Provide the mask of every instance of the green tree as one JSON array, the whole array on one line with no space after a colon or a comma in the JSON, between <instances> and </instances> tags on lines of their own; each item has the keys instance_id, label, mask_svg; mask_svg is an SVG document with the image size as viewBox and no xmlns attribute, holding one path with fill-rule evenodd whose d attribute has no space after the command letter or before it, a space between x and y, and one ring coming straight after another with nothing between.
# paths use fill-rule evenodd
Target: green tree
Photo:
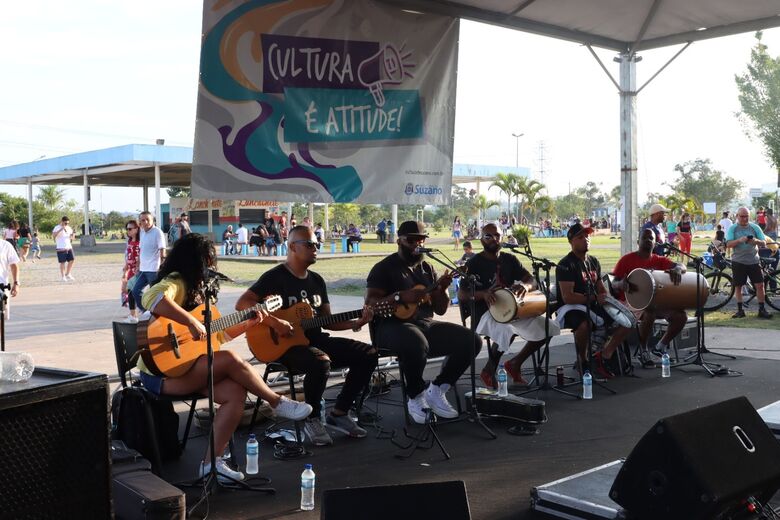
<instances>
[{"instance_id":1,"label":"green tree","mask_svg":"<svg viewBox=\"0 0 780 520\"><path fill-rule=\"evenodd\" d=\"M758 140L763 144L765 155L778 173L777 185L780 189L780 57L774 58L769 55L767 46L761 42L762 32L758 31L756 35L757 43L751 50L751 59L746 72L735 77L739 93L738 97L742 110L736 114L738 118L742 123L748 136Z\"/></svg>"},{"instance_id":2,"label":"green tree","mask_svg":"<svg viewBox=\"0 0 780 520\"><path fill-rule=\"evenodd\" d=\"M535 206L538 204L539 198L544 196L541 192L546 186L537 180L530 180L523 183L522 190L522 198L519 202L518 213L521 220L525 210L526 203L531 210L531 220L535 219L537 212Z\"/></svg>"},{"instance_id":3,"label":"green tree","mask_svg":"<svg viewBox=\"0 0 780 520\"><path fill-rule=\"evenodd\" d=\"M485 194L481 194L475 197L474 202L473 210L476 214L477 221L482 221L486 214L489 209L495 207L500 207L499 202L495 201L488 200Z\"/></svg>"},{"instance_id":4,"label":"green tree","mask_svg":"<svg viewBox=\"0 0 780 520\"><path fill-rule=\"evenodd\" d=\"M581 215L585 214L585 199L575 191L569 194L558 197L554 200L557 215L566 219L576 214L581 216Z\"/></svg>"},{"instance_id":5,"label":"green tree","mask_svg":"<svg viewBox=\"0 0 780 520\"><path fill-rule=\"evenodd\" d=\"M46 209L57 210L65 201L65 190L59 187L52 185L41 186L36 196L36 200L40 201Z\"/></svg>"},{"instance_id":6,"label":"green tree","mask_svg":"<svg viewBox=\"0 0 780 520\"><path fill-rule=\"evenodd\" d=\"M674 169L677 174L677 180L672 183L667 183L677 195L692 199L698 208L703 207L703 202L715 202L718 209L724 208L737 198L739 193L744 187L743 183L713 168L710 159L698 159L675 165Z\"/></svg>"},{"instance_id":7,"label":"green tree","mask_svg":"<svg viewBox=\"0 0 780 520\"><path fill-rule=\"evenodd\" d=\"M519 184L525 180L524 178L512 173L497 173L496 178L490 187L498 187L507 197L507 215L511 215L511 197L515 194Z\"/></svg>"},{"instance_id":8,"label":"green tree","mask_svg":"<svg viewBox=\"0 0 780 520\"><path fill-rule=\"evenodd\" d=\"M331 211L330 225L337 224L345 227L351 223L359 224L360 216L360 208L358 204L350 203L339 203L330 205Z\"/></svg>"},{"instance_id":9,"label":"green tree","mask_svg":"<svg viewBox=\"0 0 780 520\"><path fill-rule=\"evenodd\" d=\"M191 187L181 187L171 186L166 189L168 196L174 198L181 197L185 197L187 198L191 197Z\"/></svg>"},{"instance_id":10,"label":"green tree","mask_svg":"<svg viewBox=\"0 0 780 520\"><path fill-rule=\"evenodd\" d=\"M584 200L584 217L590 218L592 214L593 209L600 206L603 206L606 200L606 196L601 191L601 187L602 183L596 183L592 181L588 181L585 185L576 189L575 192Z\"/></svg>"}]
</instances>

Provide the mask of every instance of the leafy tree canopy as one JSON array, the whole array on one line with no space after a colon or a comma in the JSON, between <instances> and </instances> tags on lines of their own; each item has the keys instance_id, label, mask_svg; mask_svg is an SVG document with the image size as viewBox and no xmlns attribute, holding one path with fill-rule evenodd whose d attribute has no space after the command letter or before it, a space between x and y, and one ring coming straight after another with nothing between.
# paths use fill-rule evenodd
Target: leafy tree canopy
<instances>
[{"instance_id":1,"label":"leafy tree canopy","mask_svg":"<svg viewBox=\"0 0 780 520\"><path fill-rule=\"evenodd\" d=\"M697 207L702 207L704 202L715 202L718 211L728 207L739 196L739 192L744 188L744 183L729 176L713 167L710 159L698 159L675 165L674 170L677 174L676 180L670 183L666 183L676 195L694 200Z\"/></svg>"}]
</instances>

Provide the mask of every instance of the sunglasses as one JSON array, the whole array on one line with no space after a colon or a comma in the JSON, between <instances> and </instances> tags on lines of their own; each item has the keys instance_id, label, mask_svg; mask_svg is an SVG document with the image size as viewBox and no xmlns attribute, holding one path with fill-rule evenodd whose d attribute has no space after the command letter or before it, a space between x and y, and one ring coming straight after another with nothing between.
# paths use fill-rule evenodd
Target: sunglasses
<instances>
[{"instance_id":1,"label":"sunglasses","mask_svg":"<svg viewBox=\"0 0 780 520\"><path fill-rule=\"evenodd\" d=\"M127 227L126 230L129 231L137 229L137 227Z\"/></svg>"},{"instance_id":2,"label":"sunglasses","mask_svg":"<svg viewBox=\"0 0 780 520\"><path fill-rule=\"evenodd\" d=\"M403 237L402 237L407 243L412 244L421 243L426 241L427 237L423 236L415 235L408 235Z\"/></svg>"},{"instance_id":3,"label":"sunglasses","mask_svg":"<svg viewBox=\"0 0 780 520\"><path fill-rule=\"evenodd\" d=\"M500 234L491 234L487 233L482 235L482 238L488 240L492 240L490 239L496 240L500 240L501 236Z\"/></svg>"},{"instance_id":4,"label":"sunglasses","mask_svg":"<svg viewBox=\"0 0 780 520\"><path fill-rule=\"evenodd\" d=\"M311 249L315 249L317 245L317 242L312 241L308 240L296 240L291 243L296 244L300 243L303 244L308 248Z\"/></svg>"}]
</instances>

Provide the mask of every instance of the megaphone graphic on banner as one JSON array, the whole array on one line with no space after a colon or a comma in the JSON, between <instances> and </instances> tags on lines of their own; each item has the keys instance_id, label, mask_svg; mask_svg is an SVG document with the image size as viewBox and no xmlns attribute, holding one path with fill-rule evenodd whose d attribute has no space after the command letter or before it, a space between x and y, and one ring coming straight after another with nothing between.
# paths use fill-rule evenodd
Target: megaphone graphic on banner
<instances>
[{"instance_id":1,"label":"megaphone graphic on banner","mask_svg":"<svg viewBox=\"0 0 780 520\"><path fill-rule=\"evenodd\" d=\"M386 85L398 85L403 82L404 76L414 78L407 69L415 67L414 63L405 63L404 60L410 57L412 52L402 55L403 47L397 50L393 44L386 44L381 50L358 65L358 79L362 85L368 88L373 97L377 107L383 107L386 101L383 90Z\"/></svg>"}]
</instances>

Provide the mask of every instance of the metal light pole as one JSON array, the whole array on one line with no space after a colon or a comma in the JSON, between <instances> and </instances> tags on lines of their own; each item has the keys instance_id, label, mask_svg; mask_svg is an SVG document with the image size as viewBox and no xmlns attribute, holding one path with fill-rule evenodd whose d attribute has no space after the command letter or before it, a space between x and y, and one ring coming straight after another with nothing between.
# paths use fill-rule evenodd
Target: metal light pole
<instances>
[{"instance_id":1,"label":"metal light pole","mask_svg":"<svg viewBox=\"0 0 780 520\"><path fill-rule=\"evenodd\" d=\"M520 133L518 134L512 133L512 136L515 137L516 141L516 171L519 167L519 138L525 135L523 134L525 133Z\"/></svg>"}]
</instances>

